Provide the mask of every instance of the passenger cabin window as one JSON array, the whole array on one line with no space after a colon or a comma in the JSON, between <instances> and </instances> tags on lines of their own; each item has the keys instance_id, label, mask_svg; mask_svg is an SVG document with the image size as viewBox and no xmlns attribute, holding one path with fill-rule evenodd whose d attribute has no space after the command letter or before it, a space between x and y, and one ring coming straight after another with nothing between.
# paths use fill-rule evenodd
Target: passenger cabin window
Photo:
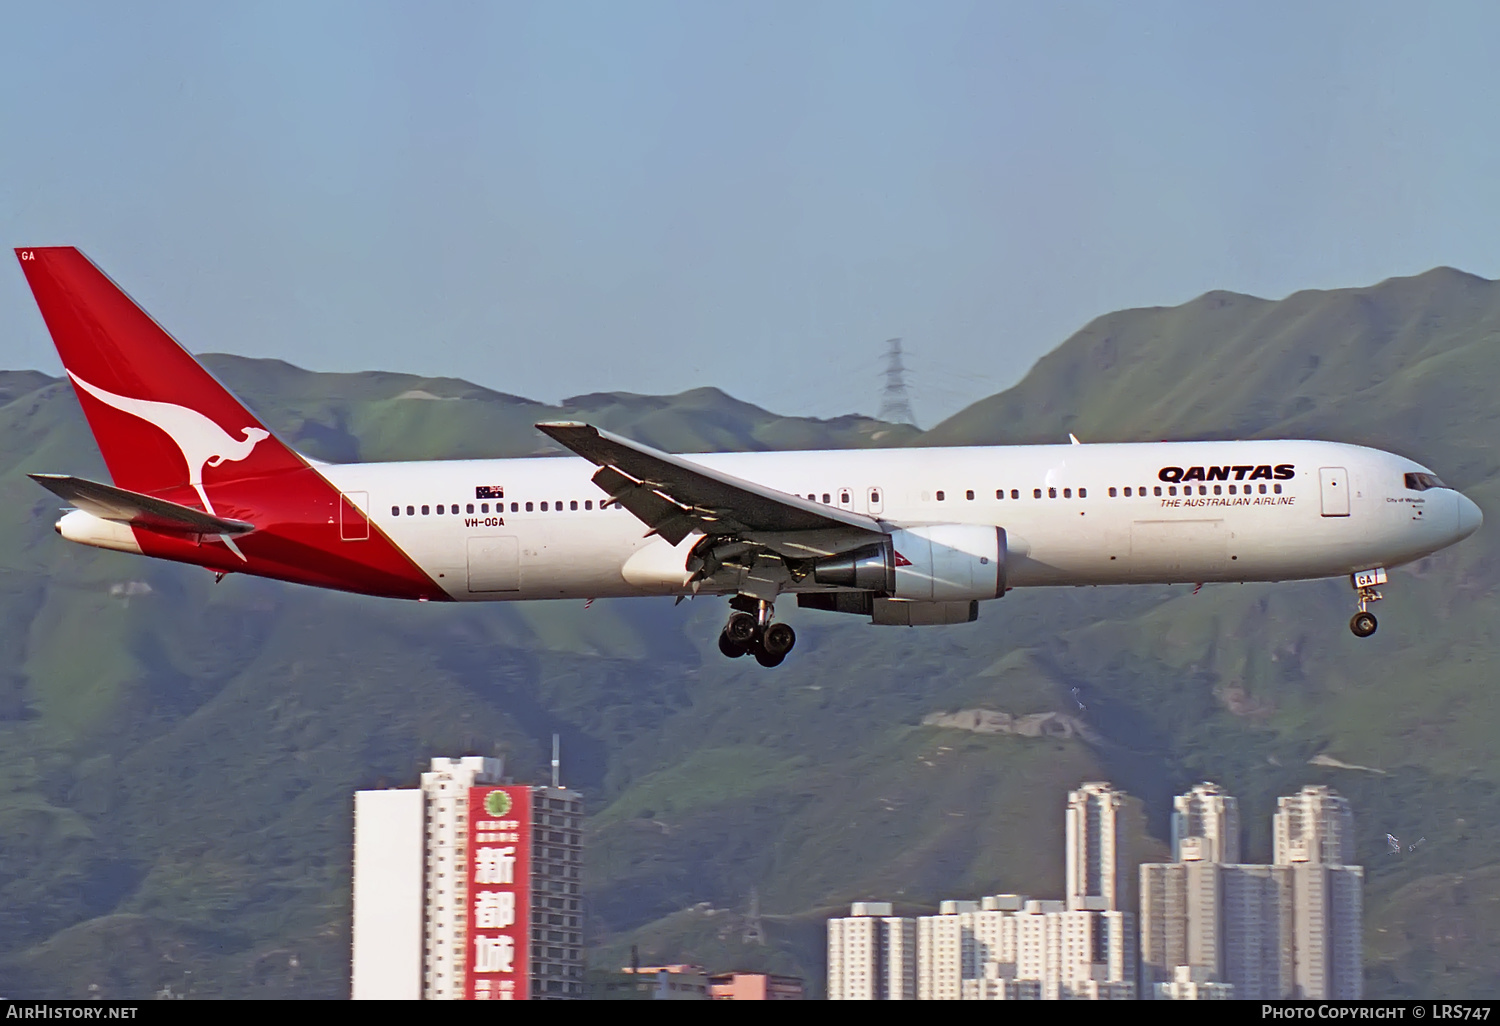
<instances>
[{"instance_id":1,"label":"passenger cabin window","mask_svg":"<svg viewBox=\"0 0 1500 1026\"><path fill-rule=\"evenodd\" d=\"M534 510L533 502L527 501L525 504L525 511L530 512Z\"/></svg>"},{"instance_id":2,"label":"passenger cabin window","mask_svg":"<svg viewBox=\"0 0 1500 1026\"><path fill-rule=\"evenodd\" d=\"M940 490L936 492L936 501L945 501L945 491Z\"/></svg>"},{"instance_id":3,"label":"passenger cabin window","mask_svg":"<svg viewBox=\"0 0 1500 1026\"><path fill-rule=\"evenodd\" d=\"M400 506L392 506L391 511L391 516L400 516Z\"/></svg>"},{"instance_id":4,"label":"passenger cabin window","mask_svg":"<svg viewBox=\"0 0 1500 1026\"><path fill-rule=\"evenodd\" d=\"M821 501L825 504L830 504L831 498L829 493L822 493Z\"/></svg>"},{"instance_id":5,"label":"passenger cabin window","mask_svg":"<svg viewBox=\"0 0 1500 1026\"><path fill-rule=\"evenodd\" d=\"M406 508L406 515L410 516L414 515L414 507L409 504Z\"/></svg>"},{"instance_id":6,"label":"passenger cabin window","mask_svg":"<svg viewBox=\"0 0 1500 1026\"><path fill-rule=\"evenodd\" d=\"M1086 488L1079 488L1079 498L1087 498L1087 492Z\"/></svg>"},{"instance_id":7,"label":"passenger cabin window","mask_svg":"<svg viewBox=\"0 0 1500 1026\"><path fill-rule=\"evenodd\" d=\"M1404 474L1404 482L1407 489L1415 491L1423 491L1433 488L1446 488L1447 486L1435 475L1423 472L1413 472Z\"/></svg>"},{"instance_id":8,"label":"passenger cabin window","mask_svg":"<svg viewBox=\"0 0 1500 1026\"><path fill-rule=\"evenodd\" d=\"M1005 489L997 489L995 495L997 500L1003 500L1005 497Z\"/></svg>"},{"instance_id":9,"label":"passenger cabin window","mask_svg":"<svg viewBox=\"0 0 1500 1026\"><path fill-rule=\"evenodd\" d=\"M570 510L578 510L578 502L575 500L571 500L569 506Z\"/></svg>"},{"instance_id":10,"label":"passenger cabin window","mask_svg":"<svg viewBox=\"0 0 1500 1026\"><path fill-rule=\"evenodd\" d=\"M1019 499L1019 489L1012 489L1010 495L1011 499Z\"/></svg>"},{"instance_id":11,"label":"passenger cabin window","mask_svg":"<svg viewBox=\"0 0 1500 1026\"><path fill-rule=\"evenodd\" d=\"M975 493L972 489L970 490L966 490L966 500L975 500Z\"/></svg>"},{"instance_id":12,"label":"passenger cabin window","mask_svg":"<svg viewBox=\"0 0 1500 1026\"><path fill-rule=\"evenodd\" d=\"M1132 497L1132 487L1124 487L1124 497Z\"/></svg>"},{"instance_id":13,"label":"passenger cabin window","mask_svg":"<svg viewBox=\"0 0 1500 1026\"><path fill-rule=\"evenodd\" d=\"M1072 492L1071 488L1065 488L1063 491L1063 496L1066 500L1072 498Z\"/></svg>"},{"instance_id":14,"label":"passenger cabin window","mask_svg":"<svg viewBox=\"0 0 1500 1026\"><path fill-rule=\"evenodd\" d=\"M1162 486L1154 486L1154 496L1161 496L1163 493Z\"/></svg>"},{"instance_id":15,"label":"passenger cabin window","mask_svg":"<svg viewBox=\"0 0 1500 1026\"><path fill-rule=\"evenodd\" d=\"M429 515L429 511L430 507L424 504L421 508L421 514L425 516L425 515Z\"/></svg>"},{"instance_id":16,"label":"passenger cabin window","mask_svg":"<svg viewBox=\"0 0 1500 1026\"><path fill-rule=\"evenodd\" d=\"M1109 497L1118 497L1117 487L1110 487L1108 491Z\"/></svg>"},{"instance_id":17,"label":"passenger cabin window","mask_svg":"<svg viewBox=\"0 0 1500 1026\"><path fill-rule=\"evenodd\" d=\"M585 500L584 507L586 511L593 509L593 504L592 500Z\"/></svg>"},{"instance_id":18,"label":"passenger cabin window","mask_svg":"<svg viewBox=\"0 0 1500 1026\"><path fill-rule=\"evenodd\" d=\"M1035 488L1033 494L1035 499L1040 499L1042 496L1042 490L1039 488Z\"/></svg>"},{"instance_id":19,"label":"passenger cabin window","mask_svg":"<svg viewBox=\"0 0 1500 1026\"><path fill-rule=\"evenodd\" d=\"M1048 497L1055 499L1057 496L1057 489L1054 487L1049 487L1047 491L1048 491Z\"/></svg>"}]
</instances>

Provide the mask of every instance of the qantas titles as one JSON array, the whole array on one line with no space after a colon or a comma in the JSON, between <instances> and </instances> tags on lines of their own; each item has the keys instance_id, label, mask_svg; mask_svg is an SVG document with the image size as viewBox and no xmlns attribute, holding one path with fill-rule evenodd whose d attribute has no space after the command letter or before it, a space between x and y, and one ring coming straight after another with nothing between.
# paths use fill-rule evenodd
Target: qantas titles
<instances>
[{"instance_id":1,"label":"qantas titles","mask_svg":"<svg viewBox=\"0 0 1500 1026\"><path fill-rule=\"evenodd\" d=\"M1185 469L1173 466L1160 468L1158 478L1164 482L1175 483L1199 481L1292 480L1295 476L1295 464L1280 464L1275 466L1267 465L1195 466Z\"/></svg>"}]
</instances>

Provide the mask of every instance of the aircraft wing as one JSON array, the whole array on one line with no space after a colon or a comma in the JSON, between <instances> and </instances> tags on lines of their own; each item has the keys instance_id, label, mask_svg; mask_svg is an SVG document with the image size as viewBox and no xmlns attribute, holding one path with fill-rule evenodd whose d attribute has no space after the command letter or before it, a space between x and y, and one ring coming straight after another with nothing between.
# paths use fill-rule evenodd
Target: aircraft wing
<instances>
[{"instance_id":1,"label":"aircraft wing","mask_svg":"<svg viewBox=\"0 0 1500 1026\"><path fill-rule=\"evenodd\" d=\"M255 530L255 526L245 521L223 518L166 500L71 476L46 474L29 474L33 480L85 512L102 519L124 523L150 530L175 534L241 535Z\"/></svg>"},{"instance_id":2,"label":"aircraft wing","mask_svg":"<svg viewBox=\"0 0 1500 1026\"><path fill-rule=\"evenodd\" d=\"M553 422L536 424L538 429L600 468L591 479L616 501L643 521L653 532L675 545L695 529L709 536L782 534L793 532L862 532L880 536L886 532L879 519L823 504L710 469L680 456L665 453L583 423Z\"/></svg>"}]
</instances>

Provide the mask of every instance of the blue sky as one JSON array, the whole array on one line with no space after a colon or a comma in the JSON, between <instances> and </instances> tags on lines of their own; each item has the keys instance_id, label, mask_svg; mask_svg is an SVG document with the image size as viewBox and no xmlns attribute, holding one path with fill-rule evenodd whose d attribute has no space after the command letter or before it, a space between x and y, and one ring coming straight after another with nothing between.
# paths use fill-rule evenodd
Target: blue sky
<instances>
[{"instance_id":1,"label":"blue sky","mask_svg":"<svg viewBox=\"0 0 1500 1026\"><path fill-rule=\"evenodd\" d=\"M1500 278L1499 5L1359 3L665 3L570 3L4 4L0 46L0 233L7 245L78 244L192 350L279 357L316 370L386 369L455 377L543 400L608 389L664 394L709 384L782 413L824 416L877 409L884 339L905 339L917 417L925 426L1017 381L1035 360L1095 316L1122 307L1178 304L1215 287L1279 298L1296 290L1363 285L1444 264ZM16 265L0 275L0 366L60 370Z\"/></svg>"}]
</instances>

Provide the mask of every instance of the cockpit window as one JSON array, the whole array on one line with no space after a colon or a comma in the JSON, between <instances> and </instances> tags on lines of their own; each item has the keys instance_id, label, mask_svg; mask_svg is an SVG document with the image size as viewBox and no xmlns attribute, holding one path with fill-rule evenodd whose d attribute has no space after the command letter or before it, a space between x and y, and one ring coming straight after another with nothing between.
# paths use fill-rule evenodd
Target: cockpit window
<instances>
[{"instance_id":1,"label":"cockpit window","mask_svg":"<svg viewBox=\"0 0 1500 1026\"><path fill-rule=\"evenodd\" d=\"M1408 490L1423 491L1433 488L1446 488L1447 486L1435 475L1423 472L1405 473L1405 485Z\"/></svg>"}]
</instances>

